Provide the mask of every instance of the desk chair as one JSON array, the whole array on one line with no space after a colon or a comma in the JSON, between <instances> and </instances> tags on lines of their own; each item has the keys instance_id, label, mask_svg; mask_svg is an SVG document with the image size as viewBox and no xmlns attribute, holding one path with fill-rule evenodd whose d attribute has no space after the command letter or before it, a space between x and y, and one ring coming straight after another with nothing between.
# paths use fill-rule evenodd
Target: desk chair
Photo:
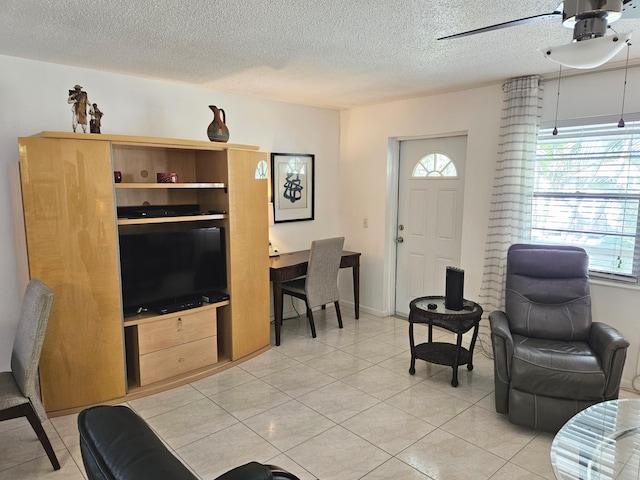
<instances>
[{"instance_id":1,"label":"desk chair","mask_svg":"<svg viewBox=\"0 0 640 480\"><path fill-rule=\"evenodd\" d=\"M312 309L333 302L335 306L339 328L343 328L339 302L338 275L343 249L344 237L328 238L312 242L306 276L282 283L282 293L299 298L305 301L312 337L316 339L316 331L313 316Z\"/></svg>"},{"instance_id":2,"label":"desk chair","mask_svg":"<svg viewBox=\"0 0 640 480\"><path fill-rule=\"evenodd\" d=\"M41 352L53 299L53 293L41 280L33 279L28 284L25 292L11 358L11 371L5 372L0 372L0 421L22 417L26 417L37 435L51 462L54 469L59 471L60 465L48 438L41 424L47 417L36 388L38 366Z\"/></svg>"}]
</instances>

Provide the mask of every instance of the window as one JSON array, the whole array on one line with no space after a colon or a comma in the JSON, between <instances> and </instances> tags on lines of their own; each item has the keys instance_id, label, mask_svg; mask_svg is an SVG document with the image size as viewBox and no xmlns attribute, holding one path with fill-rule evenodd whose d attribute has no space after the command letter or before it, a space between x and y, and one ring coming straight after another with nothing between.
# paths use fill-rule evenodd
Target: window
<instances>
[{"instance_id":1,"label":"window","mask_svg":"<svg viewBox=\"0 0 640 480\"><path fill-rule=\"evenodd\" d=\"M639 206L640 202L640 122L627 122L626 128L618 128L616 124L564 127L553 137L551 129L540 129L534 168L534 187L532 204L531 235L533 243L574 245L583 247L589 255L590 270L594 276L601 275L628 281L638 281L640 258Z\"/></svg>"},{"instance_id":2,"label":"window","mask_svg":"<svg viewBox=\"0 0 640 480\"><path fill-rule=\"evenodd\" d=\"M422 158L414 167L412 174L412 178L439 177L457 177L457 170L453 161L453 160L446 155L441 153L431 153Z\"/></svg>"},{"instance_id":3,"label":"window","mask_svg":"<svg viewBox=\"0 0 640 480\"><path fill-rule=\"evenodd\" d=\"M259 160L256 165L255 174L255 179L267 179L268 177L268 166L266 161L264 160Z\"/></svg>"}]
</instances>

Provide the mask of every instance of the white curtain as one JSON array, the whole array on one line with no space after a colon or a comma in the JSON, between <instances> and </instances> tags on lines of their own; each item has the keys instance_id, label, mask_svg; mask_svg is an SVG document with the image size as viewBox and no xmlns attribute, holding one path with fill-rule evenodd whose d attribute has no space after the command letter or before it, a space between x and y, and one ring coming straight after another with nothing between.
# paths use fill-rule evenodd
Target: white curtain
<instances>
[{"instance_id":1,"label":"white curtain","mask_svg":"<svg viewBox=\"0 0 640 480\"><path fill-rule=\"evenodd\" d=\"M485 250L483 277L479 297L479 304L483 307L485 320L481 323L480 341L485 354L492 356L488 320L485 319L492 310L504 309L504 297L507 249L511 244L525 242L530 238L530 225L531 199L533 188L533 159L536 149L538 127L541 115L542 93L542 85L539 76L528 76L509 80L503 86L504 95L499 149Z\"/></svg>"}]
</instances>

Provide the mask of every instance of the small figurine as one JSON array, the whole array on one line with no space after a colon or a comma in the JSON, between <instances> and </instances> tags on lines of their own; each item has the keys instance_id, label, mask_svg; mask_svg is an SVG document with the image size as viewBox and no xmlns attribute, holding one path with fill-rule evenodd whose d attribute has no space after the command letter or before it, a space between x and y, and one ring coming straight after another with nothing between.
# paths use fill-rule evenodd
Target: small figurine
<instances>
[{"instance_id":1,"label":"small figurine","mask_svg":"<svg viewBox=\"0 0 640 480\"><path fill-rule=\"evenodd\" d=\"M87 121L87 108L89 104L88 94L82 90L82 85L75 85L73 90L69 90L68 104L72 104L72 124L73 132L76 132L78 124L80 124L84 133L86 133Z\"/></svg>"},{"instance_id":2,"label":"small figurine","mask_svg":"<svg viewBox=\"0 0 640 480\"><path fill-rule=\"evenodd\" d=\"M96 103L93 103L91 109L90 107L89 113L92 117L90 121L90 133L95 133L100 134L101 132L100 127L101 129L101 119L104 114L98 107Z\"/></svg>"}]
</instances>

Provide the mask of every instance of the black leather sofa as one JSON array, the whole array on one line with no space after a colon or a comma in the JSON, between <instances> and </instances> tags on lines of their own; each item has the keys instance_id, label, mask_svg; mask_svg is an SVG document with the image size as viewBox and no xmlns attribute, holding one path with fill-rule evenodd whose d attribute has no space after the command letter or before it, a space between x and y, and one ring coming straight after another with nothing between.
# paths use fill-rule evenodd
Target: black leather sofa
<instances>
[{"instance_id":1,"label":"black leather sofa","mask_svg":"<svg viewBox=\"0 0 640 480\"><path fill-rule=\"evenodd\" d=\"M78 417L81 453L88 480L194 480L198 478L168 450L143 419L126 406L95 406L82 411ZM220 476L215 480L300 480L296 476L278 467L253 462L235 468Z\"/></svg>"}]
</instances>

